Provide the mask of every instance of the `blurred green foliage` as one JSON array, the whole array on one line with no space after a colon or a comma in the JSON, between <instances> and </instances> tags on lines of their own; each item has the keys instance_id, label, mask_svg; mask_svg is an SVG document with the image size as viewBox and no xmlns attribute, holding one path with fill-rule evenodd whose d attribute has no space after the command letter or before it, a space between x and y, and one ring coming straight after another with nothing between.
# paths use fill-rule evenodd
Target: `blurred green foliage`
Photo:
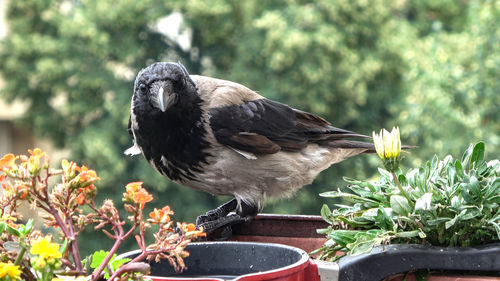
<instances>
[{"instance_id":1,"label":"blurred green foliage","mask_svg":"<svg viewBox=\"0 0 500 281\"><path fill-rule=\"evenodd\" d=\"M10 34L0 44L0 72L6 83L1 96L10 101L17 99L27 101L30 107L21 121L39 135L49 137L59 146L72 149L71 159L96 169L103 180L99 184L101 197L119 197L126 182L140 180L157 192L155 206L170 204L176 212L176 219L193 221L197 215L227 200L177 186L157 174L142 157L127 158L121 152L132 144L126 129L134 77L137 71L155 61L173 60L183 62L190 72L231 80L244 84L265 96L323 116L336 126L368 134L383 127L400 126L403 143L420 146L407 157L407 165L420 164L433 155L459 154L470 142L485 141L491 151L490 158L500 157L500 22L500 5L498 1L463 0L451 1L415 0L335 0L304 1L174 0L115 1L109 0L26 0L9 2L7 14ZM302 189L292 200L269 201L265 212L318 214L324 199L318 197L318 193L338 187L342 176L366 178L376 173L378 158L364 155L334 166L320 175L313 185ZM167 25L170 36L156 28L159 21L173 13L182 15L181 31L189 31L191 42L186 48L175 35L174 24Z\"/></svg>"}]
</instances>

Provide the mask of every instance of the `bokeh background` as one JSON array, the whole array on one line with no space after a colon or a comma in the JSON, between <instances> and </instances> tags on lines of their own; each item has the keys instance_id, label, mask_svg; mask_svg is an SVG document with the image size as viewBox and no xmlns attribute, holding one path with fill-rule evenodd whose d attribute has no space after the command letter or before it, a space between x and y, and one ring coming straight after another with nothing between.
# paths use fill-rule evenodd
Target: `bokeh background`
<instances>
[{"instance_id":1,"label":"bokeh background","mask_svg":"<svg viewBox=\"0 0 500 281\"><path fill-rule=\"evenodd\" d=\"M100 176L98 202L111 197L119 204L124 185L131 181L141 181L156 196L149 208L170 205L176 211L175 220L194 221L196 216L228 200L178 186L157 174L141 156L125 157L122 152L132 144L127 128L134 77L139 70L156 61L181 61L191 74L201 74L239 82L270 98L325 117L336 126L367 134L384 127L400 126L403 143L420 146L405 157L405 167L419 165L436 154L442 157L448 154L458 156L471 143L485 141L489 159L500 158L500 1L486 0L327 0L311 1L277 0L273 1L241 0L121 0L0 0L0 78L0 153L25 153L33 144L50 151L56 164L65 157L95 169ZM292 199L268 201L264 212L318 214L324 201L317 193L343 187L342 177L371 178L375 173L380 161L373 155L364 155L346 161L323 172L312 185L304 188ZM90 231L84 236L86 248L101 247L107 238L94 239Z\"/></svg>"}]
</instances>

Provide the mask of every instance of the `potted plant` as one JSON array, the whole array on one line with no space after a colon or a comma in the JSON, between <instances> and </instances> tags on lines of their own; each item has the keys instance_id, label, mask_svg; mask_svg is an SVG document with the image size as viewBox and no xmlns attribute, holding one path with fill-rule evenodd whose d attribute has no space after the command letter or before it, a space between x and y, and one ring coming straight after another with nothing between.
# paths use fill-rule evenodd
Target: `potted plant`
<instances>
[{"instance_id":1,"label":"potted plant","mask_svg":"<svg viewBox=\"0 0 500 281\"><path fill-rule=\"evenodd\" d=\"M400 150L399 132L396 128L391 134L385 130L379 135L373 134L377 151L384 163L384 169L379 169L379 179L372 181L361 181L347 178L349 193L340 190L323 193L321 197L342 198L348 204L336 204L337 208L332 210L326 205L321 209L321 215L331 226L318 231L327 236L327 242L319 251L322 259L339 261L339 280L378 280L398 273L419 270L445 270L499 272L500 240L500 164L498 160L484 161L485 144L481 142L470 146L459 160L450 156L440 159L436 156L422 166L405 172L398 168L401 157ZM338 257L338 252L345 253Z\"/></svg>"},{"instance_id":2,"label":"potted plant","mask_svg":"<svg viewBox=\"0 0 500 281\"><path fill-rule=\"evenodd\" d=\"M179 223L175 224L169 217L174 213L168 206L152 211L146 221L144 217L144 206L153 199L139 181L127 184L123 199L131 226L126 226L113 202L107 199L99 207L94 200L98 188L93 184L100 179L96 172L84 166L79 166L75 163L63 160L59 169L52 168L45 153L39 149L29 150L30 155L18 155L8 154L0 159L0 181L3 190L0 194L0 281L27 280L53 281L58 280L99 280L103 279L122 280L141 280L150 270L149 264L144 262L150 260L165 260L174 271L181 271L185 269L184 258L190 254L184 249L192 240L205 235L201 229L196 229L195 224ZM89 225L94 225L95 229L102 231L115 242L109 251L99 250L89 257L81 257L77 236ZM29 219L26 223L22 223L22 216L16 211L22 202L28 203L39 212L51 234L44 234L39 230L34 229L33 219ZM140 249L136 256L130 259L116 258L116 254L123 241L131 237L135 238ZM145 242L145 233L151 231L154 224L158 226L154 234L154 242L148 246Z\"/></svg>"}]
</instances>

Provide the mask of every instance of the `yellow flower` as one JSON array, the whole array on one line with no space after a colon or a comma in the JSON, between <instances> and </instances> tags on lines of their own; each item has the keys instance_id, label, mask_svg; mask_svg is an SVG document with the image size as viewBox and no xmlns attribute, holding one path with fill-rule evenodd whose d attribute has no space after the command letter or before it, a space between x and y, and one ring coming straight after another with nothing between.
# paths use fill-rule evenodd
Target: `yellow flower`
<instances>
[{"instance_id":1,"label":"yellow flower","mask_svg":"<svg viewBox=\"0 0 500 281\"><path fill-rule=\"evenodd\" d=\"M30 253L34 255L37 255L45 259L49 259L51 258L55 259L58 259L62 257L62 255L59 250L59 244L55 243L51 243L51 239L50 235L45 237L41 237L36 240L32 245L31 250L30 248Z\"/></svg>"},{"instance_id":2,"label":"yellow flower","mask_svg":"<svg viewBox=\"0 0 500 281\"><path fill-rule=\"evenodd\" d=\"M2 279L7 276L8 276L13 280L20 280L21 271L19 268L19 266L17 266L10 262L6 263L2 262L0 262L0 279Z\"/></svg>"},{"instance_id":3,"label":"yellow flower","mask_svg":"<svg viewBox=\"0 0 500 281\"><path fill-rule=\"evenodd\" d=\"M384 160L389 159L400 157L401 147L400 133L398 127L393 127L391 133L384 129L381 130L379 135L373 132L373 137L376 151L380 158Z\"/></svg>"}]
</instances>

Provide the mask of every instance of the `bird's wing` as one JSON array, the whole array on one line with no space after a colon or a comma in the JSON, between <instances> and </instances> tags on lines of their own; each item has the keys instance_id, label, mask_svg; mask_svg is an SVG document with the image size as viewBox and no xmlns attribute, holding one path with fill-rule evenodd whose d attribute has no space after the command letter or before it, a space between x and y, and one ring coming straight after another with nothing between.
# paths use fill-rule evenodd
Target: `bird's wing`
<instances>
[{"instance_id":1,"label":"bird's wing","mask_svg":"<svg viewBox=\"0 0 500 281\"><path fill-rule=\"evenodd\" d=\"M238 150L259 154L272 154L281 150L290 151L297 151L303 148L310 142L322 142L351 137L367 137L351 132L333 127L324 119L309 113L294 109L284 104L267 99L263 98L235 104L210 108L210 124L217 141Z\"/></svg>"}]
</instances>

